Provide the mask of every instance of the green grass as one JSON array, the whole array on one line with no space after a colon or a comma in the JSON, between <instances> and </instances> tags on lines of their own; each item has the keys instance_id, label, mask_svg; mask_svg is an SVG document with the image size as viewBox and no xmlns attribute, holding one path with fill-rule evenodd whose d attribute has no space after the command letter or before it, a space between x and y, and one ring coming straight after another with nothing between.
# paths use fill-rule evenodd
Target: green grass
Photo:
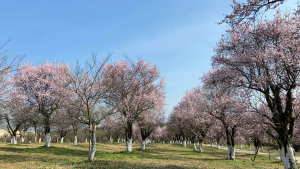
<instances>
[{"instance_id":1,"label":"green grass","mask_svg":"<svg viewBox=\"0 0 300 169\"><path fill-rule=\"evenodd\" d=\"M264 153L269 153L270 151L270 154L275 154L279 155L278 149L276 147L264 146L263 147ZM249 152L249 146L245 144L243 144L243 148L242 149L244 150L248 150ZM251 151L253 151L253 153L255 148L253 144L251 144L251 149L252 149ZM300 156L300 152L295 152L295 156ZM240 144L234 146L236 147L234 148L241 149L240 147ZM259 152L261 152L261 148L260 147ZM224 145L225 144L221 145L224 146Z\"/></svg>"},{"instance_id":2,"label":"green grass","mask_svg":"<svg viewBox=\"0 0 300 169\"><path fill-rule=\"evenodd\" d=\"M174 144L148 144L145 151L140 151L140 144L133 144L133 153L127 153L126 151L125 143L97 143L96 149L97 151L92 163L88 163L88 144L84 143L80 143L77 147L70 144L63 144L57 143L51 144L50 148L43 147L42 144L18 144L16 145L0 143L0 169L12 168L109 168L116 169L120 168L124 169L128 168L185 168L189 169L196 168L203 168L207 169L212 168L222 169L249 168L283 168L282 164L278 159L272 158L270 161L268 156L258 155L255 162L250 161L253 155L236 153L236 160L229 160L225 159L227 155L227 151L209 147L204 147L204 153L201 153L192 151L192 145L188 144L187 147Z\"/></svg>"}]
</instances>

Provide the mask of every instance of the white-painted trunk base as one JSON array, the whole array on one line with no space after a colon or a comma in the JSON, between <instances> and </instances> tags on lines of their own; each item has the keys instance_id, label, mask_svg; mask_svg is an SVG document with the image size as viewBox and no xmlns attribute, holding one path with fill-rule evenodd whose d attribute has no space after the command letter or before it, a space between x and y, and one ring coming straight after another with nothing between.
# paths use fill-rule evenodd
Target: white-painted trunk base
<instances>
[{"instance_id":1,"label":"white-painted trunk base","mask_svg":"<svg viewBox=\"0 0 300 169\"><path fill-rule=\"evenodd\" d=\"M241 150L243 147L242 143L240 146Z\"/></svg>"},{"instance_id":2,"label":"white-painted trunk base","mask_svg":"<svg viewBox=\"0 0 300 169\"><path fill-rule=\"evenodd\" d=\"M252 150L251 146L249 146L249 150Z\"/></svg>"},{"instance_id":3,"label":"white-painted trunk base","mask_svg":"<svg viewBox=\"0 0 300 169\"><path fill-rule=\"evenodd\" d=\"M259 154L259 147L255 147L255 153L256 155Z\"/></svg>"},{"instance_id":4,"label":"white-painted trunk base","mask_svg":"<svg viewBox=\"0 0 300 169\"><path fill-rule=\"evenodd\" d=\"M117 140L118 144L120 140L120 139L119 137Z\"/></svg>"},{"instance_id":5,"label":"white-painted trunk base","mask_svg":"<svg viewBox=\"0 0 300 169\"><path fill-rule=\"evenodd\" d=\"M195 143L193 143L193 150L196 151L197 151L197 149Z\"/></svg>"},{"instance_id":6,"label":"white-painted trunk base","mask_svg":"<svg viewBox=\"0 0 300 169\"><path fill-rule=\"evenodd\" d=\"M202 153L203 153L204 147L203 149L203 144L201 142L199 145L199 152Z\"/></svg>"},{"instance_id":7,"label":"white-painted trunk base","mask_svg":"<svg viewBox=\"0 0 300 169\"><path fill-rule=\"evenodd\" d=\"M63 143L64 137L61 137L61 141L59 142Z\"/></svg>"},{"instance_id":8,"label":"white-painted trunk base","mask_svg":"<svg viewBox=\"0 0 300 169\"><path fill-rule=\"evenodd\" d=\"M262 145L261 147L261 152L264 152Z\"/></svg>"},{"instance_id":9,"label":"white-painted trunk base","mask_svg":"<svg viewBox=\"0 0 300 169\"><path fill-rule=\"evenodd\" d=\"M41 138L39 138L39 143L41 143Z\"/></svg>"},{"instance_id":10,"label":"white-painted trunk base","mask_svg":"<svg viewBox=\"0 0 300 169\"><path fill-rule=\"evenodd\" d=\"M211 143L211 147L213 147L213 143Z\"/></svg>"},{"instance_id":11,"label":"white-painted trunk base","mask_svg":"<svg viewBox=\"0 0 300 169\"><path fill-rule=\"evenodd\" d=\"M284 168L285 169L298 169L297 165L296 164L294 155L292 147L289 147L288 145L287 149L287 153L286 154L283 146L280 150L279 148L279 150L281 161L283 162Z\"/></svg>"},{"instance_id":12,"label":"white-painted trunk base","mask_svg":"<svg viewBox=\"0 0 300 169\"><path fill-rule=\"evenodd\" d=\"M86 137L85 143L87 143L88 142Z\"/></svg>"},{"instance_id":13,"label":"white-painted trunk base","mask_svg":"<svg viewBox=\"0 0 300 169\"><path fill-rule=\"evenodd\" d=\"M126 144L127 148L127 152L131 153L132 151L132 139L129 139Z\"/></svg>"},{"instance_id":14,"label":"white-painted trunk base","mask_svg":"<svg viewBox=\"0 0 300 169\"><path fill-rule=\"evenodd\" d=\"M90 162L93 161L94 156L96 151L96 146L95 148L96 144L96 138L93 137L91 133L91 153L89 159Z\"/></svg>"},{"instance_id":15,"label":"white-painted trunk base","mask_svg":"<svg viewBox=\"0 0 300 169\"><path fill-rule=\"evenodd\" d=\"M50 133L47 133L45 136L45 147L50 147L51 140L51 136Z\"/></svg>"},{"instance_id":16,"label":"white-painted trunk base","mask_svg":"<svg viewBox=\"0 0 300 169\"><path fill-rule=\"evenodd\" d=\"M199 141L198 140L197 145L199 145Z\"/></svg>"},{"instance_id":17,"label":"white-painted trunk base","mask_svg":"<svg viewBox=\"0 0 300 169\"><path fill-rule=\"evenodd\" d=\"M183 141L183 146L186 147L186 141Z\"/></svg>"},{"instance_id":18,"label":"white-painted trunk base","mask_svg":"<svg viewBox=\"0 0 300 169\"><path fill-rule=\"evenodd\" d=\"M73 145L77 145L77 136L74 136L74 141Z\"/></svg>"},{"instance_id":19,"label":"white-painted trunk base","mask_svg":"<svg viewBox=\"0 0 300 169\"><path fill-rule=\"evenodd\" d=\"M220 144L217 144L217 148L220 149Z\"/></svg>"},{"instance_id":20,"label":"white-painted trunk base","mask_svg":"<svg viewBox=\"0 0 300 169\"><path fill-rule=\"evenodd\" d=\"M13 136L11 141L13 145L14 144L17 144L16 136Z\"/></svg>"},{"instance_id":21,"label":"white-painted trunk base","mask_svg":"<svg viewBox=\"0 0 300 169\"><path fill-rule=\"evenodd\" d=\"M24 138L22 137L21 136L20 142L24 143L22 142L24 142Z\"/></svg>"},{"instance_id":22,"label":"white-painted trunk base","mask_svg":"<svg viewBox=\"0 0 300 169\"><path fill-rule=\"evenodd\" d=\"M235 158L235 147L230 145L229 147L228 145L228 148L227 159L234 160Z\"/></svg>"},{"instance_id":23,"label":"white-painted trunk base","mask_svg":"<svg viewBox=\"0 0 300 169\"><path fill-rule=\"evenodd\" d=\"M144 140L142 140L141 143L141 150L145 150L146 141Z\"/></svg>"}]
</instances>

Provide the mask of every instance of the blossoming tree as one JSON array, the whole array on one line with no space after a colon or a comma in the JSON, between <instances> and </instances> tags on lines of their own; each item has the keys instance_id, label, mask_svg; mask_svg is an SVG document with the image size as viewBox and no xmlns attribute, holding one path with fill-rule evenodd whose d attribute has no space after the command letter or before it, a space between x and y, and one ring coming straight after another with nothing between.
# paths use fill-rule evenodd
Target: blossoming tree
<instances>
[{"instance_id":1,"label":"blossoming tree","mask_svg":"<svg viewBox=\"0 0 300 169\"><path fill-rule=\"evenodd\" d=\"M152 66L148 63L143 60L140 60L135 63L129 63L122 59L121 62L116 62L112 64L108 64L105 66L104 73L105 79L104 77L103 83L106 87L106 91L107 91L104 95L104 102L116 112L120 112L124 118L126 123L125 128L125 132L127 144L127 151L132 153L132 126L134 121L140 116L148 110L152 109L161 104L164 103L165 95L164 91L165 86L163 77L161 79L157 66Z\"/></svg>"},{"instance_id":2,"label":"blossoming tree","mask_svg":"<svg viewBox=\"0 0 300 169\"><path fill-rule=\"evenodd\" d=\"M246 22L242 23L234 29L228 30L228 36L224 36L218 43L215 49L216 54L212 58L214 68L211 74L210 82L228 82L231 86L243 88L262 96L262 102L265 102L271 113L271 116L266 115L262 112L257 112L268 118L268 124L276 131L277 136L271 133L267 133L276 140L280 150L280 156L285 168L297 168L290 144L291 139L292 141L295 118L299 116L293 111L294 99L293 93L299 85L300 59L300 49L298 46L300 42L300 30L299 15L292 15L288 13L281 15L278 10L273 20L265 20L256 25Z\"/></svg>"}]
</instances>

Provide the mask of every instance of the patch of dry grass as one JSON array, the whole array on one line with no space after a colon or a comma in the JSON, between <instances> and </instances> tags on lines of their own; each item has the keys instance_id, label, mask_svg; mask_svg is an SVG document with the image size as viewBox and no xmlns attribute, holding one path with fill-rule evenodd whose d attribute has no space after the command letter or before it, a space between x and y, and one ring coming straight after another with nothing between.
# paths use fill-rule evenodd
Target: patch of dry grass
<instances>
[{"instance_id":1,"label":"patch of dry grass","mask_svg":"<svg viewBox=\"0 0 300 169\"><path fill-rule=\"evenodd\" d=\"M196 168L203 168L207 169L214 168L220 169L221 168L228 169L241 168L273 168L283 168L283 167L280 161L274 158L269 159L265 156L259 155L254 163L250 160L253 155L243 154L236 154L236 160L225 160L227 151L209 147L205 147L204 153L194 152L191 145L184 147L180 145L160 144L148 144L145 151L140 151L140 144L133 144L133 153L127 153L126 151L125 143L98 143L96 147L97 151L93 162L91 163L87 162L88 156L88 144L84 143L74 146L70 143L57 143L51 144L50 148L43 147L43 144L21 144L15 145L0 143L0 169L15 168L123 168L179 168L185 168L189 169Z\"/></svg>"}]
</instances>

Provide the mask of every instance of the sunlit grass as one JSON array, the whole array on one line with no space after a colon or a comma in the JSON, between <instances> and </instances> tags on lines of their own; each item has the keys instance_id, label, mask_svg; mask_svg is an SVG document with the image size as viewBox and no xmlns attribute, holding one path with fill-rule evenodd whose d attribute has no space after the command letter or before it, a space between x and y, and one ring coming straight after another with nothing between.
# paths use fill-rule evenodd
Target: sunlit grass
<instances>
[{"instance_id":1,"label":"sunlit grass","mask_svg":"<svg viewBox=\"0 0 300 169\"><path fill-rule=\"evenodd\" d=\"M84 143L80 143L76 146L74 146L70 143L60 144L61 143L51 144L50 148L43 147L43 144L19 144L16 145L0 143L0 169L13 168L123 168L186 168L190 169L195 168L222 168L226 169L239 168L284 168L278 159L272 158L269 161L269 157L260 155L256 158L255 162L252 162L253 155L236 153L236 160L225 160L227 151L209 147L204 147L204 153L201 153L192 151L192 145L187 145L186 148L181 145L159 144L148 144L145 151L140 151L140 144L133 144L133 153L127 153L126 151L125 143L98 143L96 147L97 151L93 162L91 163L87 162L88 156L88 144Z\"/></svg>"}]
</instances>

